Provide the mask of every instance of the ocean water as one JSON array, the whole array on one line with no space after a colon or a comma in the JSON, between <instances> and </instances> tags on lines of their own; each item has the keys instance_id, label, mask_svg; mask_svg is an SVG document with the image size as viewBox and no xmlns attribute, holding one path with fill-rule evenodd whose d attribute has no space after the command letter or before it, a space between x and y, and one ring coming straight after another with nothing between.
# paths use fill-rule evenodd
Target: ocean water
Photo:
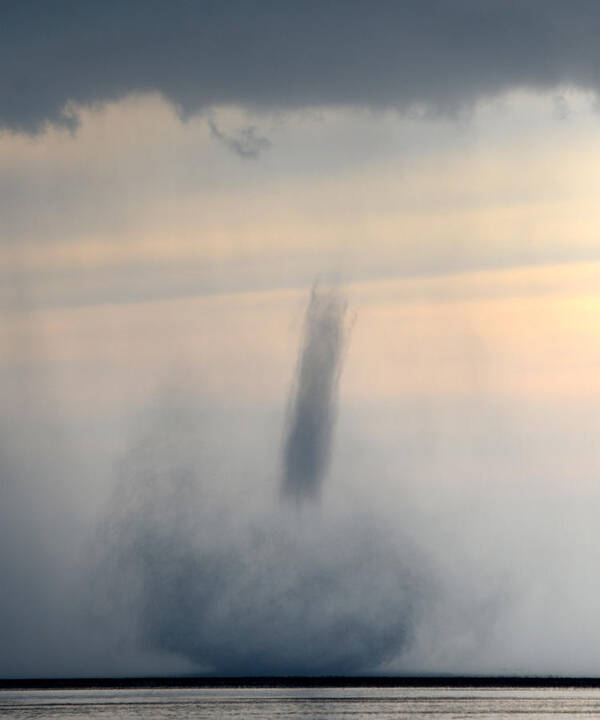
<instances>
[{"instance_id":1,"label":"ocean water","mask_svg":"<svg viewBox=\"0 0 600 720\"><path fill-rule=\"evenodd\" d=\"M0 690L0 716L17 720L29 720L35 718L105 718L157 720L171 718L268 719L275 718L303 718L335 720L351 718L384 719L425 718L429 720L470 718L479 720L507 718L529 720L561 717L600 718L600 688L515 688L423 687L381 688L377 687L343 688L208 688L146 689Z\"/></svg>"}]
</instances>

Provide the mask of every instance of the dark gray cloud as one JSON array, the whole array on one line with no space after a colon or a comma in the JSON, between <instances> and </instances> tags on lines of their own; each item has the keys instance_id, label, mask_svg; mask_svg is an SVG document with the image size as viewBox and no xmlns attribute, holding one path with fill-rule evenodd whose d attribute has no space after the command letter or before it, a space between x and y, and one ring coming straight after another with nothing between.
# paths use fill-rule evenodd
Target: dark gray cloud
<instances>
[{"instance_id":1,"label":"dark gray cloud","mask_svg":"<svg viewBox=\"0 0 600 720\"><path fill-rule=\"evenodd\" d=\"M450 111L479 97L494 94L512 87L545 88L569 83L596 90L600 81L600 6L591 0L502 2L415 0L274 2L165 2L150 0L91 2L33 0L3 3L0 31L0 126L33 132L51 122L73 126L76 120L72 104L89 104L119 98L131 92L159 91L186 115L220 103L232 103L259 109L330 105L408 108L421 105L434 111Z\"/></svg>"},{"instance_id":2,"label":"dark gray cloud","mask_svg":"<svg viewBox=\"0 0 600 720\"><path fill-rule=\"evenodd\" d=\"M337 393L346 328L344 324L346 301L335 292L325 292L315 286L312 291L305 319L304 334L293 391L290 424L284 448L284 461L283 494L300 500L318 495L330 460L333 430L336 411Z\"/></svg>"}]
</instances>

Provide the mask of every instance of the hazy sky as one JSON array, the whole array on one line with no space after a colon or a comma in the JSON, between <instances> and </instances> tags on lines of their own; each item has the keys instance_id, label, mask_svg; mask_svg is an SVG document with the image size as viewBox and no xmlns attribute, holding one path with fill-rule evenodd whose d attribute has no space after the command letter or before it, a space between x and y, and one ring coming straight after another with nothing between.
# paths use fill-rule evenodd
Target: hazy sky
<instances>
[{"instance_id":1,"label":"hazy sky","mask_svg":"<svg viewBox=\"0 0 600 720\"><path fill-rule=\"evenodd\" d=\"M194 672L463 672L600 673L597 649L600 475L600 203L600 44L600 5L592 1L228 2L35 2L3 3L0 24L0 379L0 676ZM296 508L281 502L280 492L293 452L316 453L318 498Z\"/></svg>"}]
</instances>

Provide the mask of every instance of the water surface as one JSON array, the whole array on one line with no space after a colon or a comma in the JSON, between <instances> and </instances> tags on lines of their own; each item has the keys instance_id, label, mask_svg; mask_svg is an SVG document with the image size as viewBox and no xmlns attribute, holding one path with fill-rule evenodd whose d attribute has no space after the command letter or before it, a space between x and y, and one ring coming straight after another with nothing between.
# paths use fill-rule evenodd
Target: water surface
<instances>
[{"instance_id":1,"label":"water surface","mask_svg":"<svg viewBox=\"0 0 600 720\"><path fill-rule=\"evenodd\" d=\"M116 718L120 720L178 718L263 718L309 718L333 720L352 718L395 719L411 718L444 719L476 718L480 719L505 718L534 720L559 717L600 718L600 688L423 687L279 688L166 688L11 690L0 690L0 716L20 720L30 720L34 718Z\"/></svg>"}]
</instances>

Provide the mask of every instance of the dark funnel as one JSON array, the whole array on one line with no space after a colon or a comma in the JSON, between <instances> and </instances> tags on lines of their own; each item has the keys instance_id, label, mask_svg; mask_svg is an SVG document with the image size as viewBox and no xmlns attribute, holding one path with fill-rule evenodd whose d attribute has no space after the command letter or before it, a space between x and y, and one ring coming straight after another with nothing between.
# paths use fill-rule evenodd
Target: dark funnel
<instances>
[{"instance_id":1,"label":"dark funnel","mask_svg":"<svg viewBox=\"0 0 600 720\"><path fill-rule=\"evenodd\" d=\"M312 291L305 318L303 341L300 350L295 382L292 389L290 422L284 446L282 491L285 496L300 500L317 497L329 465L336 411L338 388L345 338L346 300L334 291L321 291L315 286Z\"/></svg>"}]
</instances>

